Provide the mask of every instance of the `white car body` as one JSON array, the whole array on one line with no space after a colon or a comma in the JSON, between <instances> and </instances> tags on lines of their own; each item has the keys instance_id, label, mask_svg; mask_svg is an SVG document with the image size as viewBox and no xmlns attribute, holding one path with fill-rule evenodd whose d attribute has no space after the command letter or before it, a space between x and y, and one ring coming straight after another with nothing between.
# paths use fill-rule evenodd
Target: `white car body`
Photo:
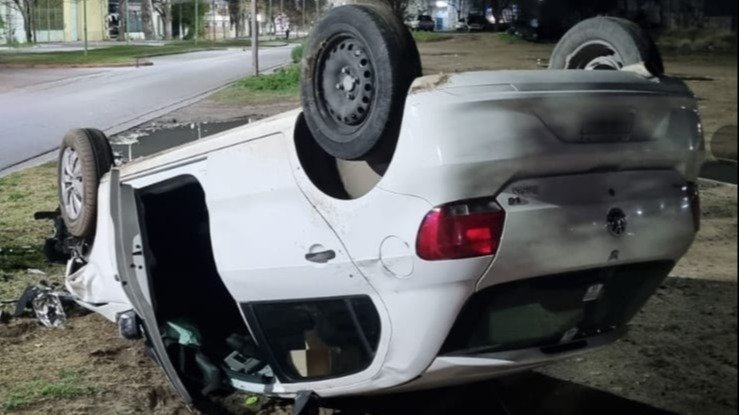
<instances>
[{"instance_id":1,"label":"white car body","mask_svg":"<svg viewBox=\"0 0 739 415\"><path fill-rule=\"evenodd\" d=\"M425 388L475 381L530 368L611 342L623 334L624 324L588 334L575 325L552 344L486 351L443 350L443 346L466 304L497 288L518 285L535 293L544 277L575 280L604 272L624 278L641 270L660 274L640 296L648 296L693 242L696 226L689 186L696 181L704 150L695 100L681 83L649 80L625 71L495 71L424 77L416 80L406 100L400 136L393 160L379 182L342 199L328 195L307 174L295 142L301 115L298 109L116 167L100 181L96 237L84 264L70 260L66 285L81 304L115 322L117 314L132 309L140 316L160 363L182 396L191 400L192 388L185 385L162 349L149 257L138 195L180 176L202 187L207 208L212 254L217 273L259 347L267 347L256 326L249 304L356 296L368 297L376 309L381 331L370 362L353 373L298 381L276 374L269 384L231 379L237 389L289 397L307 389L325 397ZM430 262L419 257L415 247L423 218L438 205L477 198L493 198L506 214L497 254ZM615 207L625 214L624 234L609 234L607 216ZM305 254L333 250L336 256L323 264L307 261ZM588 283L586 297L600 298L602 285Z\"/></svg>"}]
</instances>

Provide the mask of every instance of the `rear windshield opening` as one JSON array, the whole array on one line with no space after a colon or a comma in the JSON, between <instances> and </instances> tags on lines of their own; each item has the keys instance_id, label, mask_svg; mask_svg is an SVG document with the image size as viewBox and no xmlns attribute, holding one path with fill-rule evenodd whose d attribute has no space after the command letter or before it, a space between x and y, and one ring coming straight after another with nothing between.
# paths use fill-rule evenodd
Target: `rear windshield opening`
<instances>
[{"instance_id":1,"label":"rear windshield opening","mask_svg":"<svg viewBox=\"0 0 739 415\"><path fill-rule=\"evenodd\" d=\"M569 348L555 349L551 347L575 342L622 327L635 315L672 269L673 263L668 261L611 267L529 279L497 285L486 289L472 296L463 309L439 353L456 355L490 353L538 347L547 352L554 350L565 351Z\"/></svg>"}]
</instances>

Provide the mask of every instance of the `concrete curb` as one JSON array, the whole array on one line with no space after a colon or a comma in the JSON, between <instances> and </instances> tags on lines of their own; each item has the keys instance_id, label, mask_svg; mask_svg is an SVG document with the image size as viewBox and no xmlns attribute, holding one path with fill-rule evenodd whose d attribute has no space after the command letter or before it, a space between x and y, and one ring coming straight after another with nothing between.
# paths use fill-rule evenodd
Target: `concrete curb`
<instances>
[{"instance_id":1,"label":"concrete curb","mask_svg":"<svg viewBox=\"0 0 739 415\"><path fill-rule=\"evenodd\" d=\"M92 63L88 64L83 63L77 64L24 64L4 63L0 63L0 68L26 69L29 68L41 69L64 68L105 68L128 67L152 66L154 62L143 60L140 61L123 63L96 64Z\"/></svg>"}]
</instances>

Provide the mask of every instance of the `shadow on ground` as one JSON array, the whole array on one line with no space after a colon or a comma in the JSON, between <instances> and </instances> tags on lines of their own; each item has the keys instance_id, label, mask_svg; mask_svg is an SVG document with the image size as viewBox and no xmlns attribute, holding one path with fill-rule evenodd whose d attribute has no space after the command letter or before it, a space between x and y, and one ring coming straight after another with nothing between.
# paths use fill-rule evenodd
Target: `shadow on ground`
<instances>
[{"instance_id":1,"label":"shadow on ground","mask_svg":"<svg viewBox=\"0 0 739 415\"><path fill-rule=\"evenodd\" d=\"M578 415L611 414L667 415L676 413L660 409L610 393L576 383L558 379L540 373L529 372L470 385L401 394L333 400L323 403L324 407L334 409L343 414L395 415L416 413L435 414L481 413L493 415Z\"/></svg>"}]
</instances>

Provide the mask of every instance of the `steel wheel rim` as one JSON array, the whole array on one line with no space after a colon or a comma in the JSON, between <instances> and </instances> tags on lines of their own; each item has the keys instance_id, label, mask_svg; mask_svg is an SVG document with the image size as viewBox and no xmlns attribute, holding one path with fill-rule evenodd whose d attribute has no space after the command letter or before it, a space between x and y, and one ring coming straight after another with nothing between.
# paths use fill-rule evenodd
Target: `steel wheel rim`
<instances>
[{"instance_id":1,"label":"steel wheel rim","mask_svg":"<svg viewBox=\"0 0 739 415\"><path fill-rule=\"evenodd\" d=\"M596 41L587 42L576 49L574 52L567 56L566 65L566 69L603 70L619 70L624 66L622 58L615 48L608 42L598 40Z\"/></svg>"},{"instance_id":2,"label":"steel wheel rim","mask_svg":"<svg viewBox=\"0 0 739 415\"><path fill-rule=\"evenodd\" d=\"M363 41L349 34L341 34L327 40L317 57L317 73L321 75L314 83L314 91L321 116L325 122L344 134L350 134L358 130L366 121L375 98L376 76L369 50Z\"/></svg>"},{"instance_id":3,"label":"steel wheel rim","mask_svg":"<svg viewBox=\"0 0 739 415\"><path fill-rule=\"evenodd\" d=\"M84 202L84 187L81 162L78 153L73 149L68 147L63 150L61 160L60 185L62 206L68 218L74 220L80 216Z\"/></svg>"}]
</instances>

